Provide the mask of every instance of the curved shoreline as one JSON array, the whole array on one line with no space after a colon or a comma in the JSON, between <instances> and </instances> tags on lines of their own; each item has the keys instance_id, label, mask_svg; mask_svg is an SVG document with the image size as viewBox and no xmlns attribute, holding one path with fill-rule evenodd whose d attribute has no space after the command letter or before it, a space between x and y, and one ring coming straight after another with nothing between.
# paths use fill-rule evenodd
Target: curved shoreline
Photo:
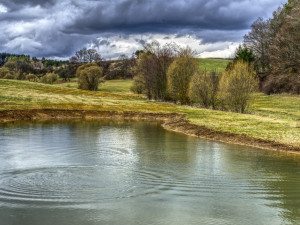
<instances>
[{"instance_id":1,"label":"curved shoreline","mask_svg":"<svg viewBox=\"0 0 300 225\"><path fill-rule=\"evenodd\" d=\"M186 118L185 114L169 113L151 113L128 111L105 111L83 110L64 110L42 109L37 109L33 110L14 110L0 111L0 123L7 123L19 121L40 121L78 119L86 120L107 119L126 119L135 120L158 121L164 122L162 126L168 130L177 132L214 141L229 143L269 150L286 152L300 154L300 148L272 141L254 138L241 134L236 134L222 131L218 131L202 126L191 124Z\"/></svg>"}]
</instances>

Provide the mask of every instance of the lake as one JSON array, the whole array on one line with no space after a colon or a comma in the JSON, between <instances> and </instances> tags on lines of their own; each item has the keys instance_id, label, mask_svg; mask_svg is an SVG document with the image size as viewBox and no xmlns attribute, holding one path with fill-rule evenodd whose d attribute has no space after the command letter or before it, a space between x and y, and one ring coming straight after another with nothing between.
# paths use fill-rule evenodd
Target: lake
<instances>
[{"instance_id":1,"label":"lake","mask_svg":"<svg viewBox=\"0 0 300 225\"><path fill-rule=\"evenodd\" d=\"M164 130L159 123L152 122L104 121L49 123L18 123L0 126L0 225L94 225L99 224L112 225L147 224L160 225L219 224L226 225L241 224L245 225L262 224L300 224L300 157L291 154L268 151L235 145L213 142Z\"/></svg>"}]
</instances>

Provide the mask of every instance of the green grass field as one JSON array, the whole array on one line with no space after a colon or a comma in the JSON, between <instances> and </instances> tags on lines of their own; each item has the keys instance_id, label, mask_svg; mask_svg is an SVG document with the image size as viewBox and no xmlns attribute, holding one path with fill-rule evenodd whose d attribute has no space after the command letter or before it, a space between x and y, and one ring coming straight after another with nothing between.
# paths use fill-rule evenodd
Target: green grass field
<instances>
[{"instance_id":1,"label":"green grass field","mask_svg":"<svg viewBox=\"0 0 300 225\"><path fill-rule=\"evenodd\" d=\"M131 80L119 80L107 81L100 87L100 91L96 92L79 90L77 88L77 82L52 85L22 81L0 79L0 110L33 109L61 109L94 110L107 110L126 111L176 113L182 113L186 114L191 123L208 127L217 130L231 132L237 134L245 134L251 137L259 138L274 141L293 146L300 147L300 96L288 95L278 95L268 96L260 93L254 94L252 98L253 104L250 110L250 114L240 114L229 112L220 111L176 105L168 103L149 101L143 96L130 93Z\"/></svg>"},{"instance_id":2,"label":"green grass field","mask_svg":"<svg viewBox=\"0 0 300 225\"><path fill-rule=\"evenodd\" d=\"M206 70L208 71L217 70L217 72L223 72L226 68L229 62L231 62L231 60L221 59L206 59L203 58L199 59L198 58L200 70Z\"/></svg>"},{"instance_id":3,"label":"green grass field","mask_svg":"<svg viewBox=\"0 0 300 225\"><path fill-rule=\"evenodd\" d=\"M126 93L130 93L130 88L132 84L132 81L130 80L111 80L109 81L104 83L99 86L99 91L110 92L117 92L122 93L122 92ZM72 82L60 83L55 85L62 87L75 88L78 88L77 79L73 79Z\"/></svg>"}]
</instances>

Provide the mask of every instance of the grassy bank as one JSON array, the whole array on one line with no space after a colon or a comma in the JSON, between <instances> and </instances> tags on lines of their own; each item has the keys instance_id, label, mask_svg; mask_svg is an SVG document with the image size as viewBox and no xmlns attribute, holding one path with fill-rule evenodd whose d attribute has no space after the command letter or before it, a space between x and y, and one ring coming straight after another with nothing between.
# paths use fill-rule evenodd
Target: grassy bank
<instances>
[{"instance_id":1,"label":"grassy bank","mask_svg":"<svg viewBox=\"0 0 300 225\"><path fill-rule=\"evenodd\" d=\"M275 142L295 147L300 149L300 97L291 95L281 95L267 96L259 93L254 95L252 99L253 104L250 110L250 114L241 114L182 106L172 104L149 101L143 96L130 93L131 80L108 81L100 87L100 91L96 92L84 91L76 89L76 83L69 83L53 85L49 85L24 81L8 80L0 80L0 110L50 109L89 110L112 111L128 111L158 113L180 113L185 114L190 123L197 125L202 126L218 131L230 132L236 134L243 134L252 137Z\"/></svg>"}]
</instances>

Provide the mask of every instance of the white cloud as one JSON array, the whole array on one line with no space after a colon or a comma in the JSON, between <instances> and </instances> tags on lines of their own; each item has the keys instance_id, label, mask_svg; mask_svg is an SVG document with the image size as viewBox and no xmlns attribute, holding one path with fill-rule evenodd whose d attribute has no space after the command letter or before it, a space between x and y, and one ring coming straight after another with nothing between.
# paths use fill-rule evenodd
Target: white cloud
<instances>
[{"instance_id":1,"label":"white cloud","mask_svg":"<svg viewBox=\"0 0 300 225\"><path fill-rule=\"evenodd\" d=\"M221 42L217 44L220 44L224 47L220 47L220 49L212 51L208 51L208 50L202 52L199 56L201 58L232 58L236 49L240 43L232 43L228 42L223 43Z\"/></svg>"},{"instance_id":2,"label":"white cloud","mask_svg":"<svg viewBox=\"0 0 300 225\"><path fill-rule=\"evenodd\" d=\"M6 13L7 12L7 8L4 6L0 4L0 13Z\"/></svg>"},{"instance_id":3,"label":"white cloud","mask_svg":"<svg viewBox=\"0 0 300 225\"><path fill-rule=\"evenodd\" d=\"M143 49L143 43L148 43L155 40L162 44L162 45L173 42L177 44L182 47L188 46L195 50L198 57L203 58L210 57L227 58L232 56L236 48L240 43L238 42L228 42L228 41L212 43L202 43L201 39L198 38L194 35L186 35L178 37L176 34L172 34L168 35L164 34L143 34L119 35L107 34L102 37L96 39L98 40L85 46L88 48L93 48L97 49L102 56L107 59L116 59L120 55L125 53L128 57L138 49Z\"/></svg>"}]
</instances>

